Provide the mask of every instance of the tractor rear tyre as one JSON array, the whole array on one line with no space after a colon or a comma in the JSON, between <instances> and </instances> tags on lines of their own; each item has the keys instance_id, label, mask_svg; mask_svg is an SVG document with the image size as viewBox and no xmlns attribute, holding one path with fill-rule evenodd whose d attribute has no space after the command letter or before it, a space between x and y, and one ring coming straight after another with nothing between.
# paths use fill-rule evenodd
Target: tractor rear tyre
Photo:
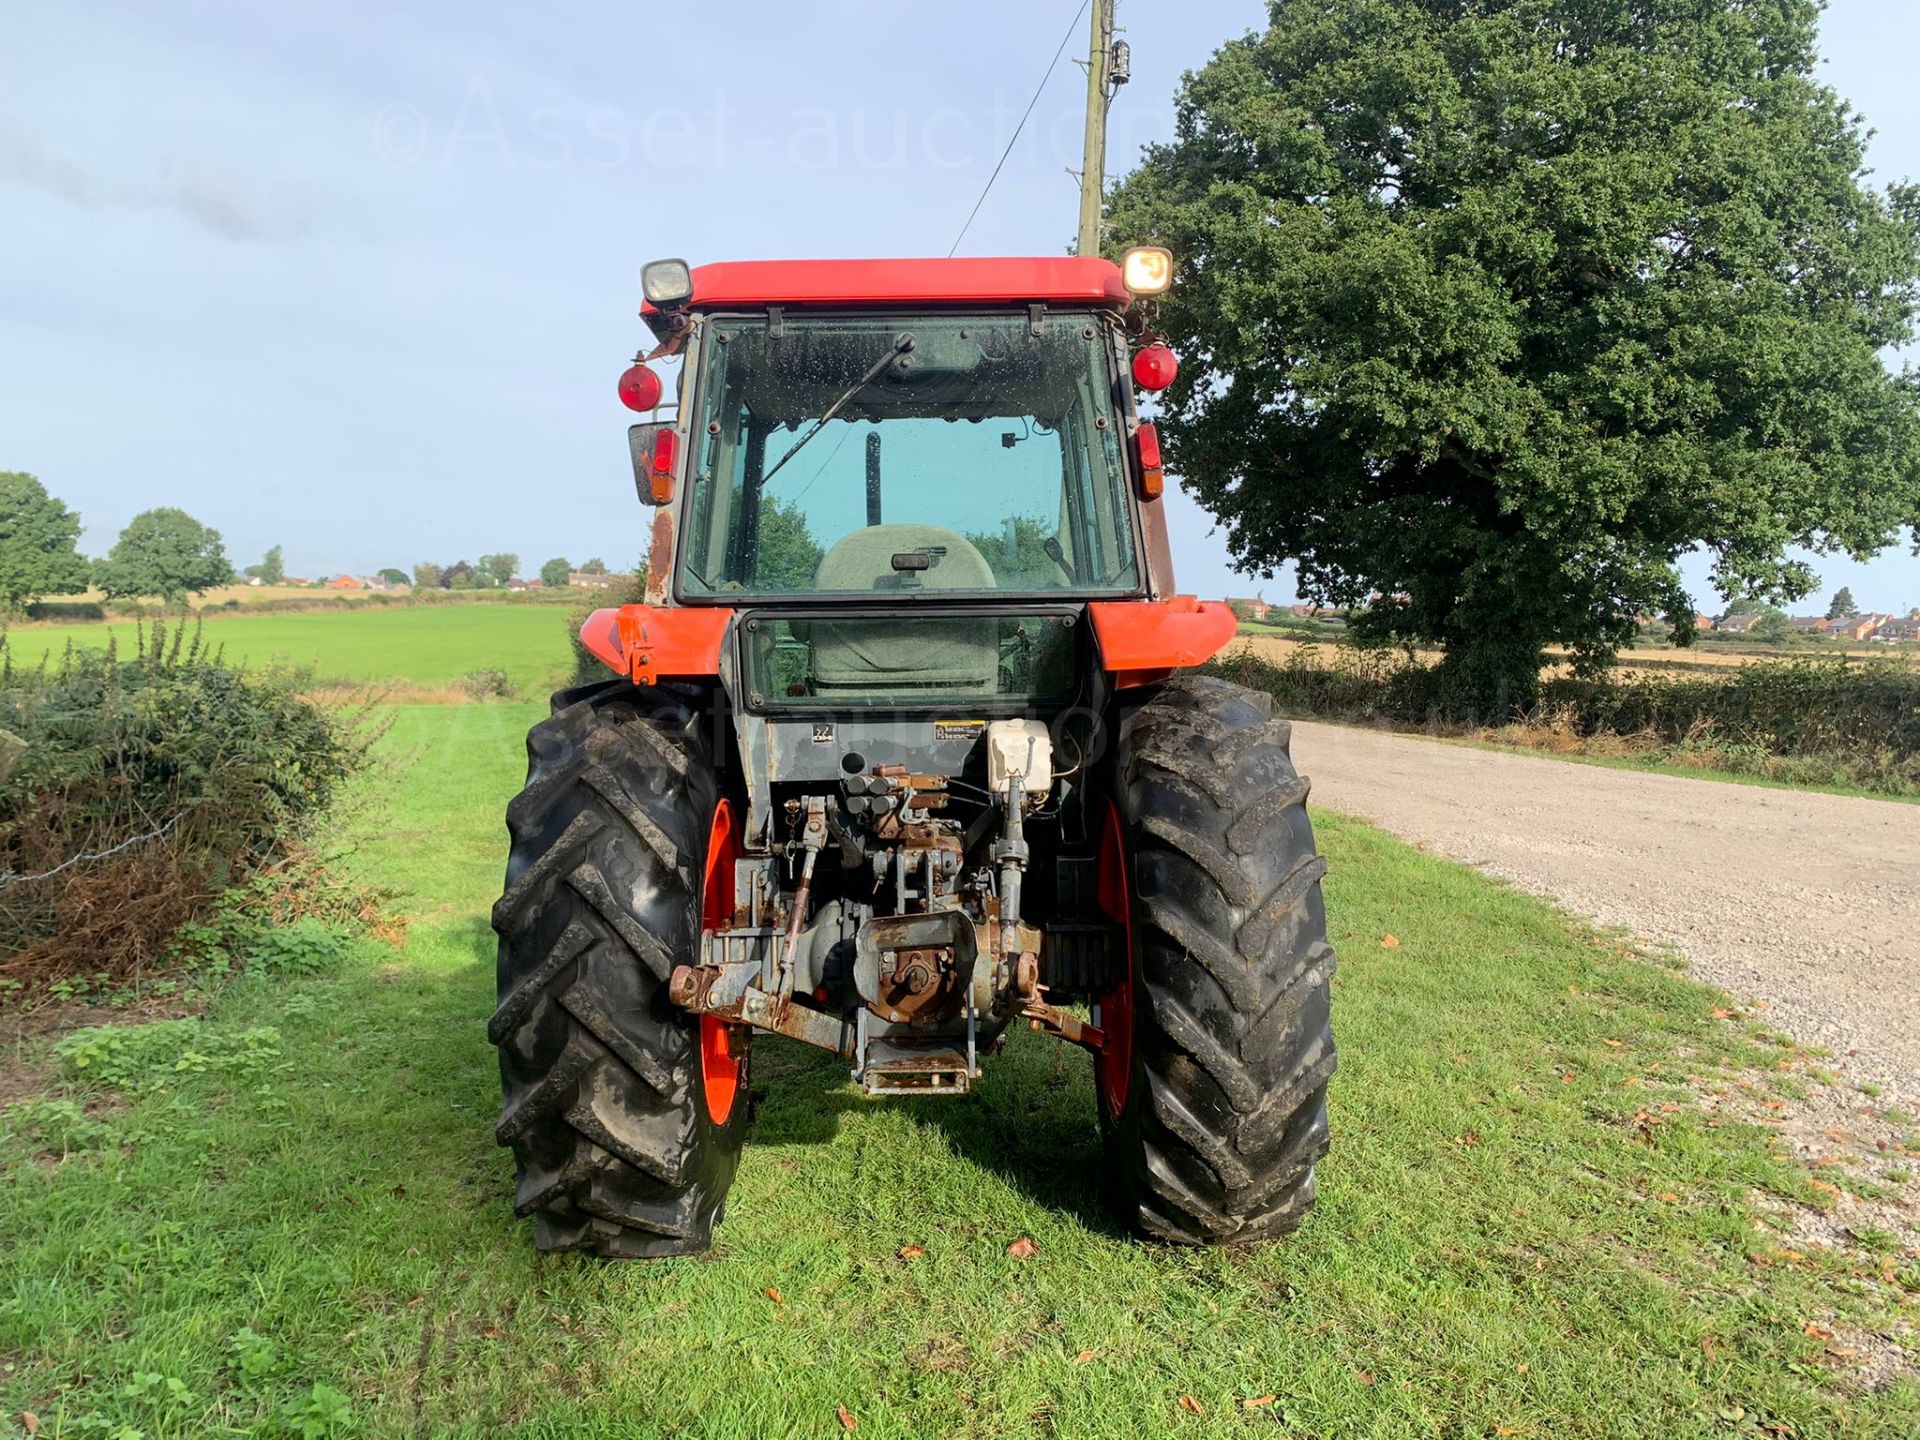
<instances>
[{"instance_id":1,"label":"tractor rear tyre","mask_svg":"<svg viewBox=\"0 0 1920 1440\"><path fill-rule=\"evenodd\" d=\"M1160 1239L1180 1244L1244 1244L1282 1236L1302 1223L1315 1197L1315 1164L1328 1148L1326 1092L1336 1062L1328 1010L1334 962L1319 884L1326 863L1317 855L1304 804L1309 786L1291 765L1288 722L1272 717L1270 697L1210 676L1180 676L1170 680L1122 721L1116 809L1109 813L1101 867L1103 903L1130 928L1130 973L1100 1001L1101 1022L1110 1035L1096 1072L1101 1124L1121 1208L1131 1224Z\"/></svg>"},{"instance_id":2,"label":"tractor rear tyre","mask_svg":"<svg viewBox=\"0 0 1920 1440\"><path fill-rule=\"evenodd\" d=\"M684 1255L706 1250L736 1168L747 1121L743 1042L716 1022L697 1020L668 1002L667 981L674 966L692 960L700 937L707 876L731 860L731 808L720 799L698 709L677 691L611 682L556 694L552 716L528 735L529 770L525 788L507 809L511 846L504 894L495 907L499 1006L488 1029L499 1055L505 1105L496 1136L517 1157L516 1215L534 1217L539 1250L583 1250L614 1258Z\"/></svg>"}]
</instances>

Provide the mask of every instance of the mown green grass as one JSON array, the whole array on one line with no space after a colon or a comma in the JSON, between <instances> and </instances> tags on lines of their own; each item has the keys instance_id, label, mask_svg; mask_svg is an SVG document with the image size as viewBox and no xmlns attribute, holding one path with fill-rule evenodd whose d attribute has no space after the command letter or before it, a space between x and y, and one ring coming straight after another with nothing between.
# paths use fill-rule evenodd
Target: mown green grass
<instances>
[{"instance_id":1,"label":"mown green grass","mask_svg":"<svg viewBox=\"0 0 1920 1440\"><path fill-rule=\"evenodd\" d=\"M566 642L567 611L557 606L518 604L452 604L407 608L324 611L208 617L205 636L230 659L260 665L277 662L311 668L319 680L390 680L430 687L446 685L477 669L503 669L526 695L540 694L562 681L572 666ZM68 647L104 647L110 638L124 650L136 644L137 628L132 620L103 623L20 628L6 636L15 665L37 665L44 655L56 658Z\"/></svg>"},{"instance_id":2,"label":"mown green grass","mask_svg":"<svg viewBox=\"0 0 1920 1440\"><path fill-rule=\"evenodd\" d=\"M1758 1127L1712 1124L1684 1082L1760 1062L1736 1027L1710 1014L1725 998L1569 925L1548 907L1354 822L1323 818L1342 1054L1319 1208L1294 1242L1239 1254L1143 1246L1116 1232L1098 1203L1099 1150L1086 1059L1023 1032L971 1100L865 1102L831 1059L787 1046L756 1048L761 1109L714 1252L699 1259L620 1265L533 1254L529 1227L510 1216L511 1161L491 1142L498 1090L484 1030L494 987L486 914L502 868L501 807L518 782L528 705L402 709L389 743L408 760L358 863L407 889L413 931L403 951L373 945L342 975L303 981L240 981L216 997L203 1024L219 1034L275 1026L280 1052L260 1074L155 1070L160 1086L115 1108L79 1084L59 1092L96 1105L85 1124L15 1119L0 1152L0 1411L34 1410L44 1436L300 1434L281 1409L324 1383L348 1396L352 1417L312 1435L840 1436L843 1404L865 1436L1162 1436L1910 1437L1920 1430L1920 1387L1861 1393L1805 1323L1851 1316L1880 1327L1902 1291L1875 1280L1879 1256L1790 1259L1752 1197L1818 1198ZM1004 1253L1022 1235L1037 1242L1032 1260Z\"/></svg>"}]
</instances>

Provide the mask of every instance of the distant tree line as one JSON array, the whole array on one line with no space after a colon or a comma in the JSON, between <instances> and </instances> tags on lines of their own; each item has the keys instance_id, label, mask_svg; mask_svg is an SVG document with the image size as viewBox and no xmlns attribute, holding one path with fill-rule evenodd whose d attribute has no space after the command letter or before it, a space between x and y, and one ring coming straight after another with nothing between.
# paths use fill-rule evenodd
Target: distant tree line
<instances>
[{"instance_id":1,"label":"distant tree line","mask_svg":"<svg viewBox=\"0 0 1920 1440\"><path fill-rule=\"evenodd\" d=\"M287 585L283 546L277 544L236 574L219 532L176 507L157 507L138 514L124 528L106 557L92 560L79 552L82 518L28 472L0 471L0 607L13 614L47 598L76 595L95 587L110 599L157 598L175 606L208 590L244 579L265 586ZM503 588L519 576L521 560L517 554L502 552L444 564L421 561L410 574L394 566L376 572L385 584L454 590ZM540 566L540 581L550 588L565 588L576 568L561 556ZM596 557L577 567L582 573L607 574L606 562ZM323 578L294 584L324 585Z\"/></svg>"}]
</instances>

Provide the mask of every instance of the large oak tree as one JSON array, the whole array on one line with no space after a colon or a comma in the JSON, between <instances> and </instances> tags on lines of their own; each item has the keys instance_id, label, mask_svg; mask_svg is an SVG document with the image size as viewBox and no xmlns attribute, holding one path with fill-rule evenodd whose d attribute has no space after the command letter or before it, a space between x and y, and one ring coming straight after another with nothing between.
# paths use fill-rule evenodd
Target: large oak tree
<instances>
[{"instance_id":1,"label":"large oak tree","mask_svg":"<svg viewBox=\"0 0 1920 1440\"><path fill-rule=\"evenodd\" d=\"M234 574L219 533L175 507L159 507L139 513L127 524L107 557L96 565L96 583L110 598L155 596L172 603L183 603L187 596L233 582Z\"/></svg>"},{"instance_id":2,"label":"large oak tree","mask_svg":"<svg viewBox=\"0 0 1920 1440\"><path fill-rule=\"evenodd\" d=\"M12 612L43 596L80 593L88 587L90 563L78 554L76 546L82 527L80 516L47 492L37 477L25 472L0 472L0 604Z\"/></svg>"},{"instance_id":3,"label":"large oak tree","mask_svg":"<svg viewBox=\"0 0 1920 1440\"><path fill-rule=\"evenodd\" d=\"M1871 555L1920 517L1920 385L1884 366L1880 353L1912 335L1920 257L1920 195L1904 184L1876 190L1864 176L1861 120L1816 78L1816 0L1277 0L1265 31L1231 43L1183 83L1174 141L1151 149L1113 196L1109 231L1116 243L1164 242L1177 254L1177 281L1156 322L1188 363L1165 403L1170 456L1251 572L1296 560L1307 599L1367 608L1362 636L1443 643L1447 701L1459 711L1496 711L1533 695L1544 646L1564 642L1589 671L1605 664L1645 612L1670 616L1677 641L1691 637L1693 608L1675 561L1701 546L1722 593L1792 601L1818 583L1787 547Z\"/></svg>"}]
</instances>

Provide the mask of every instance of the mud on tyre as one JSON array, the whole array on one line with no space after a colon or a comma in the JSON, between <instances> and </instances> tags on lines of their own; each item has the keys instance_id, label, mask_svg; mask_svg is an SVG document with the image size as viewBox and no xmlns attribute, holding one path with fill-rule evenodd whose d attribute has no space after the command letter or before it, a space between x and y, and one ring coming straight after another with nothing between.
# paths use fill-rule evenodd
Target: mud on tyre
<instances>
[{"instance_id":1,"label":"mud on tyre","mask_svg":"<svg viewBox=\"0 0 1920 1440\"><path fill-rule=\"evenodd\" d=\"M667 1002L667 976L694 953L701 932L704 873L718 803L714 768L701 729L701 712L677 691L613 682L557 694L553 715L528 734L528 782L507 810L511 847L504 894L496 906L499 1006L488 1029L499 1054L504 1103L497 1136L517 1157L516 1215L535 1217L538 1249L584 1249L610 1258L692 1254L706 1249L737 1165L746 1123L745 1067L725 1029L700 1023Z\"/></svg>"},{"instance_id":2,"label":"mud on tyre","mask_svg":"<svg viewBox=\"0 0 1920 1440\"><path fill-rule=\"evenodd\" d=\"M1213 677L1182 676L1168 681L1121 722L1113 843L1124 845L1125 907L1131 930L1132 977L1102 1002L1103 1017L1118 1033L1097 1077L1101 1123L1120 1206L1132 1224L1167 1241L1190 1244L1237 1244L1272 1239L1298 1226L1315 1199L1315 1164L1327 1149L1326 1090L1336 1062L1328 1014L1333 967L1319 882L1324 871L1304 808L1308 786L1291 765L1288 723L1271 715L1271 698Z\"/></svg>"}]
</instances>

